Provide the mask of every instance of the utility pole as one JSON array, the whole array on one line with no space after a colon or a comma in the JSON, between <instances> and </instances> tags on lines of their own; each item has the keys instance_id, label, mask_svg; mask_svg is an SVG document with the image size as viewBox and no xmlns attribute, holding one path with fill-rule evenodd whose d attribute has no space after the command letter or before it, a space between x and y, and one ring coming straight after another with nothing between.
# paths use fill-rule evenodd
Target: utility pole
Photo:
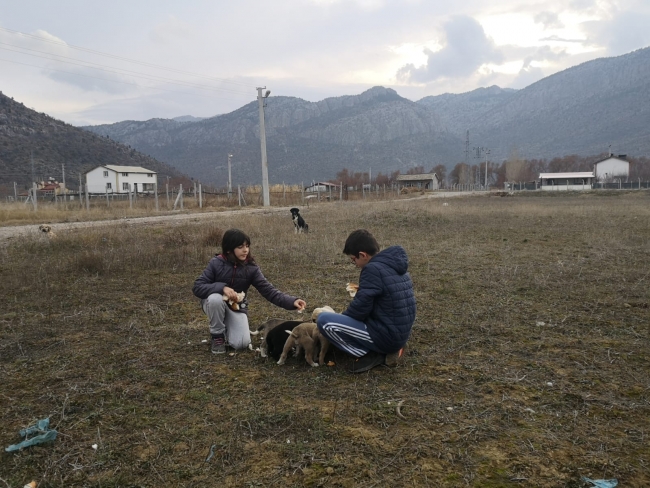
<instances>
[{"instance_id":1,"label":"utility pole","mask_svg":"<svg viewBox=\"0 0 650 488\"><path fill-rule=\"evenodd\" d=\"M487 187L488 169L488 156L490 153L490 149L486 148L482 148L484 149L485 159L485 189L487 192Z\"/></svg>"},{"instance_id":2,"label":"utility pole","mask_svg":"<svg viewBox=\"0 0 650 488\"><path fill-rule=\"evenodd\" d=\"M228 156L228 183L227 190L228 198L230 201L232 194L232 190L231 169L231 159L233 155L229 153Z\"/></svg>"},{"instance_id":3,"label":"utility pole","mask_svg":"<svg viewBox=\"0 0 650 488\"><path fill-rule=\"evenodd\" d=\"M469 165L469 130L467 130L466 133L465 152L465 163Z\"/></svg>"},{"instance_id":4,"label":"utility pole","mask_svg":"<svg viewBox=\"0 0 650 488\"><path fill-rule=\"evenodd\" d=\"M66 165L62 164L62 174L63 192L64 190L63 199L65 203L67 201L66 194L67 192L65 182L65 166Z\"/></svg>"},{"instance_id":5,"label":"utility pole","mask_svg":"<svg viewBox=\"0 0 650 488\"><path fill-rule=\"evenodd\" d=\"M260 137L261 149L262 171L262 180L263 202L263 206L270 206L270 204L268 174L268 167L266 149L265 120L264 119L264 101L270 94L270 90L267 90L263 96L262 91L267 87L257 87L258 95L259 114L260 122Z\"/></svg>"},{"instance_id":6,"label":"utility pole","mask_svg":"<svg viewBox=\"0 0 650 488\"><path fill-rule=\"evenodd\" d=\"M479 146L480 147L475 147L474 150L476 150L476 165L480 168L481 166L481 152L485 149ZM481 176L480 169L479 170L479 175L477 183L480 185L481 183Z\"/></svg>"},{"instance_id":7,"label":"utility pole","mask_svg":"<svg viewBox=\"0 0 650 488\"><path fill-rule=\"evenodd\" d=\"M484 183L486 191L487 189L487 184L488 162L488 156L490 153L490 149L485 147L477 147L473 149L477 150L476 151L476 158L478 161L479 168L480 167L480 163L481 153L486 156L485 157L485 172ZM479 179L479 185L480 183L480 177Z\"/></svg>"}]
</instances>

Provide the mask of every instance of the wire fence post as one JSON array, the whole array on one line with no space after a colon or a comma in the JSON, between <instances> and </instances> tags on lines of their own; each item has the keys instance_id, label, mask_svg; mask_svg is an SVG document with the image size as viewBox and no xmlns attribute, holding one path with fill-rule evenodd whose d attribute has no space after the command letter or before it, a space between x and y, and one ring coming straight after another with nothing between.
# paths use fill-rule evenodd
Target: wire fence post
<instances>
[{"instance_id":1,"label":"wire fence post","mask_svg":"<svg viewBox=\"0 0 650 488\"><path fill-rule=\"evenodd\" d=\"M199 204L199 208L203 208L202 191L202 186L199 182L198 188Z\"/></svg>"},{"instance_id":2,"label":"wire fence post","mask_svg":"<svg viewBox=\"0 0 650 488\"><path fill-rule=\"evenodd\" d=\"M158 191L157 177L156 175L156 180L154 183L155 202L155 209L157 213L159 210Z\"/></svg>"},{"instance_id":3,"label":"wire fence post","mask_svg":"<svg viewBox=\"0 0 650 488\"><path fill-rule=\"evenodd\" d=\"M35 213L38 209L37 196L37 187L35 182L33 182L32 189L32 196L33 206Z\"/></svg>"}]
</instances>

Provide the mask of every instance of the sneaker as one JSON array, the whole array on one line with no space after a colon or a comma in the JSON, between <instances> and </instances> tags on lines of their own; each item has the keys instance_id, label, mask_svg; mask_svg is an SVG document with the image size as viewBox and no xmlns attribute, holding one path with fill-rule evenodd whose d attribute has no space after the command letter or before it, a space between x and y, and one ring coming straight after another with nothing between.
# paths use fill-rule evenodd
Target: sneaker
<instances>
[{"instance_id":1,"label":"sneaker","mask_svg":"<svg viewBox=\"0 0 650 488\"><path fill-rule=\"evenodd\" d=\"M389 354L386 357L385 364L390 367L392 367L397 366L398 362L403 356L405 349L406 348L401 348L399 351Z\"/></svg>"},{"instance_id":2,"label":"sneaker","mask_svg":"<svg viewBox=\"0 0 650 488\"><path fill-rule=\"evenodd\" d=\"M214 354L222 354L226 353L225 339L223 335L218 335L216 336L212 336L211 345L211 352Z\"/></svg>"},{"instance_id":3,"label":"sneaker","mask_svg":"<svg viewBox=\"0 0 650 488\"><path fill-rule=\"evenodd\" d=\"M377 366L385 364L386 356L383 354L378 353L373 351L369 351L366 355L358 358L353 362L350 372L355 373L360 373L365 372Z\"/></svg>"}]
</instances>

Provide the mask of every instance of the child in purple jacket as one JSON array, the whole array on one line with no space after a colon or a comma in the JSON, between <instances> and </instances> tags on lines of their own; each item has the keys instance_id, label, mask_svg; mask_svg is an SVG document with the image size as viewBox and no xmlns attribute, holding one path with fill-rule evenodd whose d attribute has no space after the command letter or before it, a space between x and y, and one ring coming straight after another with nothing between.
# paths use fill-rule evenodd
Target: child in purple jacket
<instances>
[{"instance_id":1,"label":"child in purple jacket","mask_svg":"<svg viewBox=\"0 0 650 488\"><path fill-rule=\"evenodd\" d=\"M221 244L222 252L211 259L201 276L195 281L193 288L194 295L201 299L201 305L209 320L211 337L211 352L217 354L226 353L226 342L235 349L245 349L250 343L250 333L247 314L248 306L247 295L238 305L239 310L234 310L227 305L226 298L237 304L237 294L242 292L246 293L252 284L264 298L275 305L288 310L304 310L307 304L304 300L284 293L278 290L265 278L250 252L250 238L240 229L229 229L224 233Z\"/></svg>"}]
</instances>

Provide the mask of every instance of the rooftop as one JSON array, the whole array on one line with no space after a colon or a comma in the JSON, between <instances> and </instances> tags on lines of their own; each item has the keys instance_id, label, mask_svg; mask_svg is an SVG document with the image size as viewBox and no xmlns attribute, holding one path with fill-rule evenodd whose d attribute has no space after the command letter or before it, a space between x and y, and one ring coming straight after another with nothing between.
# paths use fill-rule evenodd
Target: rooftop
<instances>
[{"instance_id":1,"label":"rooftop","mask_svg":"<svg viewBox=\"0 0 650 488\"><path fill-rule=\"evenodd\" d=\"M398 175L397 180L400 181L408 181L429 180L434 178L438 178L438 176L434 173L429 173L427 174L404 175Z\"/></svg>"},{"instance_id":2,"label":"rooftop","mask_svg":"<svg viewBox=\"0 0 650 488\"><path fill-rule=\"evenodd\" d=\"M130 166L108 165L104 165L104 167L117 172L124 173L122 172L131 173L151 173L155 174L157 172L142 167L134 166Z\"/></svg>"},{"instance_id":3,"label":"rooftop","mask_svg":"<svg viewBox=\"0 0 650 488\"><path fill-rule=\"evenodd\" d=\"M567 178L594 178L594 172L564 172L562 173L540 173L539 178L542 179L558 178L562 179Z\"/></svg>"}]
</instances>

